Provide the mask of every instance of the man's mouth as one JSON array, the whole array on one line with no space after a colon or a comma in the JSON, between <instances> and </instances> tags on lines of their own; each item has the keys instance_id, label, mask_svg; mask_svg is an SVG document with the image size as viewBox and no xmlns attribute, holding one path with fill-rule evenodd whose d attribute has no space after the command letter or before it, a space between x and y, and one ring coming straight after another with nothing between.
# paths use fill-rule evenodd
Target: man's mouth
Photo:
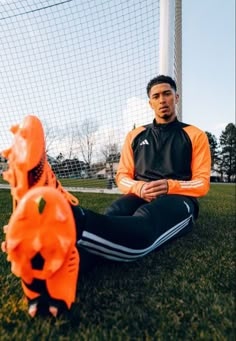
<instances>
[{"instance_id":1,"label":"man's mouth","mask_svg":"<svg viewBox=\"0 0 236 341\"><path fill-rule=\"evenodd\" d=\"M167 112L169 110L168 106L164 106L159 109L161 112Z\"/></svg>"}]
</instances>

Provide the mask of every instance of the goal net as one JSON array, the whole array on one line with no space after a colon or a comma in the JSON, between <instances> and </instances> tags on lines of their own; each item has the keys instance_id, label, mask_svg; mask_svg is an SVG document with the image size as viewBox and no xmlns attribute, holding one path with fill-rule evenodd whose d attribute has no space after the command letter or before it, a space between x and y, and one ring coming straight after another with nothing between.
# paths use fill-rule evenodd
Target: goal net
<instances>
[{"instance_id":1,"label":"goal net","mask_svg":"<svg viewBox=\"0 0 236 341\"><path fill-rule=\"evenodd\" d=\"M159 73L159 62L160 0L117 0L113 1L103 0L33 0L29 1L5 0L0 3L0 38L1 44L0 57L1 79L0 85L1 97L1 126L0 151L11 146L12 136L8 129L14 124L20 123L25 116L31 114L38 116L42 122L45 130L48 160L57 176L65 186L74 188L101 188L110 190L115 188L114 180L121 149L126 133L134 127L151 122L154 116L148 105L146 86L149 80ZM0 172L7 167L5 160L1 158Z\"/></svg>"}]
</instances>

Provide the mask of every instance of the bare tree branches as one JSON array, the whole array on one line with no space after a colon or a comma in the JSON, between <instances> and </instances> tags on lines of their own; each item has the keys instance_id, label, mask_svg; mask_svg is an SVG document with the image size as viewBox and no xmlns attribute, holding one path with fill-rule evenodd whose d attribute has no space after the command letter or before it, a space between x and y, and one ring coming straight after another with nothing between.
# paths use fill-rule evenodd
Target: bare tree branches
<instances>
[{"instance_id":1,"label":"bare tree branches","mask_svg":"<svg viewBox=\"0 0 236 341\"><path fill-rule=\"evenodd\" d=\"M83 160L89 167L91 166L94 149L96 140L95 136L98 129L98 125L94 122L87 119L85 120L84 120L80 128L77 127L76 136L77 139L78 137L78 143L81 154L83 158Z\"/></svg>"}]
</instances>

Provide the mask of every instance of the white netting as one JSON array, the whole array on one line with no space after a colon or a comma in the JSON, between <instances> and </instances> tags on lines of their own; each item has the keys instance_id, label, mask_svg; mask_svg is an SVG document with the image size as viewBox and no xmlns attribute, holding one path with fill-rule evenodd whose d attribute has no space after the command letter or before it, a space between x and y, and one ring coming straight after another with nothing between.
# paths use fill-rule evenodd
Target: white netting
<instances>
[{"instance_id":1,"label":"white netting","mask_svg":"<svg viewBox=\"0 0 236 341\"><path fill-rule=\"evenodd\" d=\"M11 143L12 137L9 131L10 126L21 121L23 117L29 114L35 114L42 120L45 130L49 160L60 178L111 178L115 171L117 159L126 133L136 125L147 123L153 119L153 115L147 103L146 86L149 80L158 74L159 66L159 1L155 0L75 0L69 1L50 0L32 1L4 0L0 2L0 39L1 43L0 58L1 80L0 84L1 98L0 104L1 124L0 150L7 148Z\"/></svg>"}]
</instances>

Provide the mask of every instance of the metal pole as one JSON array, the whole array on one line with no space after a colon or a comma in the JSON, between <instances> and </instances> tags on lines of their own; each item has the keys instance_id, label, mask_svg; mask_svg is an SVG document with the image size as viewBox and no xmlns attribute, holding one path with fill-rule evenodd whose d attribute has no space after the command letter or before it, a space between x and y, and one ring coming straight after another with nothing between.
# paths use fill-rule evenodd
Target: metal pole
<instances>
[{"instance_id":1,"label":"metal pole","mask_svg":"<svg viewBox=\"0 0 236 341\"><path fill-rule=\"evenodd\" d=\"M179 101L176 108L179 120L182 120L182 0L160 0L160 42L159 49L160 61L159 74L168 75L175 79L177 86L178 92L180 96Z\"/></svg>"},{"instance_id":2,"label":"metal pole","mask_svg":"<svg viewBox=\"0 0 236 341\"><path fill-rule=\"evenodd\" d=\"M175 0L160 0L160 58L160 74L168 75L174 78L174 57L175 35Z\"/></svg>"},{"instance_id":3,"label":"metal pole","mask_svg":"<svg viewBox=\"0 0 236 341\"><path fill-rule=\"evenodd\" d=\"M182 0L174 0L176 1L175 12L175 78L177 86L179 97L179 101L177 105L177 113L179 120L182 120L182 67Z\"/></svg>"}]
</instances>

